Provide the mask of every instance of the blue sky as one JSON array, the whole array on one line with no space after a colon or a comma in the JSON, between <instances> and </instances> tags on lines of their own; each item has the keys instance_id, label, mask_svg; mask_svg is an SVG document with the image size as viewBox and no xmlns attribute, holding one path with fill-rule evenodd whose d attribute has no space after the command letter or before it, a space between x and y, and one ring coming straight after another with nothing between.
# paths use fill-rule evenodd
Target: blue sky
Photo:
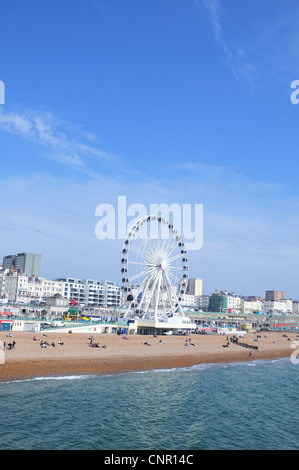
<instances>
[{"instance_id":1,"label":"blue sky","mask_svg":"<svg viewBox=\"0 0 299 470\"><path fill-rule=\"evenodd\" d=\"M291 103L291 82L299 78L299 3L295 0L154 0L150 2L133 0L43 0L3 0L1 4L0 27L0 79L5 85L5 104L0 106L1 191L0 256L16 252L29 251L42 253L41 275L51 278L66 276L120 281L120 254L123 240L98 240L95 235L97 205L103 203L116 204L118 195L126 195L128 204L141 203L148 207L152 203L204 204L204 242L201 250L190 252L190 276L203 278L204 294L221 288L243 295L263 295L267 289L285 290L287 297L299 298L298 279L299 250L298 191L298 155L299 107Z\"/></svg>"}]
</instances>

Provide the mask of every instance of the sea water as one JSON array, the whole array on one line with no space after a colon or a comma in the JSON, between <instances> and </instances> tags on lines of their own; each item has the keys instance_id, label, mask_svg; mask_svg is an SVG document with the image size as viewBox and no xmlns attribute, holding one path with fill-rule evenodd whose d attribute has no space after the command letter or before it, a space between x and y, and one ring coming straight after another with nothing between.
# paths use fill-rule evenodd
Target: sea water
<instances>
[{"instance_id":1,"label":"sea water","mask_svg":"<svg viewBox=\"0 0 299 470\"><path fill-rule=\"evenodd\" d=\"M272 361L255 361L243 363L200 365L189 368L125 373L117 375L92 376L51 377L11 382L0 383L1 424L0 437L0 449L65 450L178 450L278 450L283 449L299 450L298 417L299 365L292 364L289 358Z\"/></svg>"}]
</instances>

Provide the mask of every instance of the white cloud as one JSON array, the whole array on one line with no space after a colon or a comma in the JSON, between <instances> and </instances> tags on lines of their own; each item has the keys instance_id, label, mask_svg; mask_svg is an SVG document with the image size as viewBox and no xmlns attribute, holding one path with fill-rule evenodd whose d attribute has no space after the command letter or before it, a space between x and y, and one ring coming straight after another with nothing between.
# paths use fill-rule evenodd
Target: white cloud
<instances>
[{"instance_id":1,"label":"white cloud","mask_svg":"<svg viewBox=\"0 0 299 470\"><path fill-rule=\"evenodd\" d=\"M96 146L90 144L90 142L97 143L97 138L92 132L85 132L79 127L75 127L71 124L58 118L49 112L25 111L17 111L5 112L0 108L0 127L8 132L19 136L41 146L47 150L41 155L74 168L85 168L91 159L94 163L120 164L119 158L100 149ZM84 142L86 139L88 143Z\"/></svg>"}]
</instances>

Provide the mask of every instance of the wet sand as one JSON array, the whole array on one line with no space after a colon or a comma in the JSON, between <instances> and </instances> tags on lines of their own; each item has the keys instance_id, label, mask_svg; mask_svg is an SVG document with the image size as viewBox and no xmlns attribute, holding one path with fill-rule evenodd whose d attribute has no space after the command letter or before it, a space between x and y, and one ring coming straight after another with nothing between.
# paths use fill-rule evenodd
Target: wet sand
<instances>
[{"instance_id":1,"label":"wet sand","mask_svg":"<svg viewBox=\"0 0 299 470\"><path fill-rule=\"evenodd\" d=\"M299 340L299 335L295 333L270 332L248 333L238 341L254 346L258 346L258 350L252 350L252 357L248 356L250 350L230 342L227 348L222 347L227 343L227 335L201 335L193 334L189 336L143 336L139 335L131 336L127 340L115 334L93 334L94 341L100 344L101 348L91 348L89 344L88 333L73 333L41 332L37 334L26 332L13 332L13 338L6 337L7 332L2 331L0 335L0 341L5 341L6 345L4 356L4 364L0 364L0 381L7 381L31 378L42 376L79 375L94 374L113 374L122 372L187 367L204 363L225 363L247 361L263 359L276 359L291 356L295 349L291 347L292 341ZM43 341L47 341L50 345L45 348L41 348L40 341L33 341L34 336ZM16 344L14 350L8 350L6 346L14 340ZM188 348L185 345L185 340L191 338ZM60 346L59 339L65 344ZM55 347L51 346L51 342L55 342ZM151 345L143 344L145 341ZM103 348L104 343L107 347Z\"/></svg>"}]
</instances>

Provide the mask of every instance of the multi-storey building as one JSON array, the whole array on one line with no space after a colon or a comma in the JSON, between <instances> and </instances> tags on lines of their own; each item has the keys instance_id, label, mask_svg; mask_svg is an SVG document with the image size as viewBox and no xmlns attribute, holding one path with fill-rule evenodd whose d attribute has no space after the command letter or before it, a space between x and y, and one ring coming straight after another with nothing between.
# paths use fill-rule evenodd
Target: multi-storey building
<instances>
[{"instance_id":1,"label":"multi-storey building","mask_svg":"<svg viewBox=\"0 0 299 470\"><path fill-rule=\"evenodd\" d=\"M285 294L283 291L269 290L270 291L266 291L266 301L277 301L284 300L285 298Z\"/></svg>"},{"instance_id":2,"label":"multi-storey building","mask_svg":"<svg viewBox=\"0 0 299 470\"><path fill-rule=\"evenodd\" d=\"M121 288L111 281L100 281L88 279L83 280L74 278L61 278L56 280L63 283L63 296L70 300L75 300L77 305L84 305L106 307L119 307L121 304Z\"/></svg>"},{"instance_id":3,"label":"multi-storey building","mask_svg":"<svg viewBox=\"0 0 299 470\"><path fill-rule=\"evenodd\" d=\"M208 311L209 307L209 303L210 295L202 295L196 297L196 307L199 311L206 312Z\"/></svg>"},{"instance_id":4,"label":"multi-storey building","mask_svg":"<svg viewBox=\"0 0 299 470\"><path fill-rule=\"evenodd\" d=\"M21 273L26 274L30 277L34 275L39 276L40 272L41 256L40 254L25 252L23 253L4 256L3 261L3 269L7 269L11 271L17 271Z\"/></svg>"},{"instance_id":5,"label":"multi-storey building","mask_svg":"<svg viewBox=\"0 0 299 470\"><path fill-rule=\"evenodd\" d=\"M285 300L274 301L270 300L272 301L264 301L263 304L263 312L266 313L279 313L286 314L287 312L287 305Z\"/></svg>"},{"instance_id":6,"label":"multi-storey building","mask_svg":"<svg viewBox=\"0 0 299 470\"><path fill-rule=\"evenodd\" d=\"M242 309L242 299L234 293L230 293L227 291L216 291L209 297L209 305L208 310L214 312L235 312L239 313Z\"/></svg>"},{"instance_id":7,"label":"multi-storey building","mask_svg":"<svg viewBox=\"0 0 299 470\"><path fill-rule=\"evenodd\" d=\"M61 282L57 282L35 276L30 277L27 275L15 271L12 273L7 273L1 276L0 289L0 295L2 299L18 303L28 303L34 301L40 302L56 294L63 294L63 285Z\"/></svg>"},{"instance_id":8,"label":"multi-storey building","mask_svg":"<svg viewBox=\"0 0 299 470\"><path fill-rule=\"evenodd\" d=\"M198 278L192 278L188 280L188 281L186 293L195 296L201 296L202 294L202 279Z\"/></svg>"}]
</instances>

